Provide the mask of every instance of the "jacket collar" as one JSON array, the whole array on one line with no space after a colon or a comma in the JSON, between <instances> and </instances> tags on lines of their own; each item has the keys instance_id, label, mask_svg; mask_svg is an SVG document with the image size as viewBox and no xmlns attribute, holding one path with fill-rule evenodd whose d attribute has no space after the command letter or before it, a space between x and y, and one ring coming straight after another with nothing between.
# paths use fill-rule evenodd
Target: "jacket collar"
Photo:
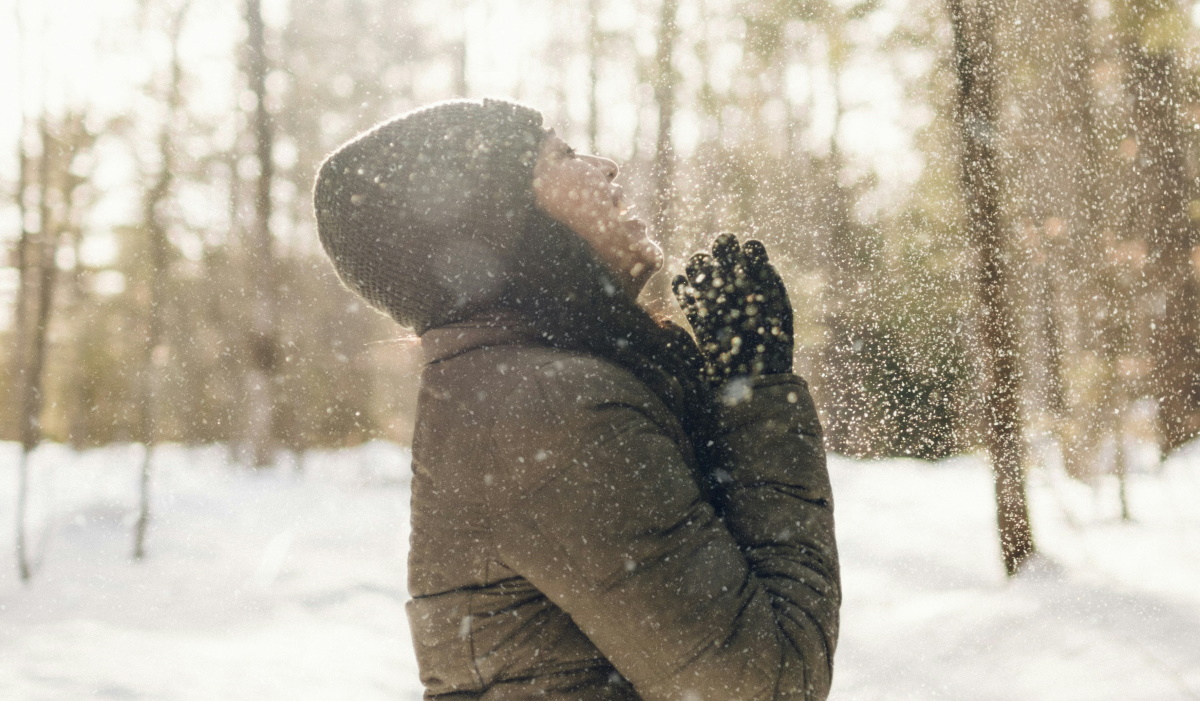
<instances>
[{"instance_id":1,"label":"jacket collar","mask_svg":"<svg viewBox=\"0 0 1200 701\"><path fill-rule=\"evenodd\" d=\"M518 344L541 344L540 335L522 319L513 313L504 311L488 311L464 321L448 324L431 329L420 337L425 363L433 364L478 348Z\"/></svg>"}]
</instances>

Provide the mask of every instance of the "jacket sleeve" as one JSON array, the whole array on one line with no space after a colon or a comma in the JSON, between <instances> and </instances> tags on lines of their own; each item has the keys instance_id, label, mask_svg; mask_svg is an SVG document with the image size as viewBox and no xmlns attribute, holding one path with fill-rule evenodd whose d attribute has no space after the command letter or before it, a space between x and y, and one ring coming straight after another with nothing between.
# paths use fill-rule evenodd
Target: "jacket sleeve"
<instances>
[{"instance_id":1,"label":"jacket sleeve","mask_svg":"<svg viewBox=\"0 0 1200 701\"><path fill-rule=\"evenodd\" d=\"M742 402L724 409L723 424L730 450L723 518L702 497L679 447L647 408L648 391L630 377L596 361L592 368L562 368L515 391L494 428L498 450L491 463L500 475L492 498L498 551L505 562L565 611L646 701L694 699L823 699L828 695L837 633L840 589L830 489L816 414L804 381L791 375L760 378Z\"/></svg>"}]
</instances>

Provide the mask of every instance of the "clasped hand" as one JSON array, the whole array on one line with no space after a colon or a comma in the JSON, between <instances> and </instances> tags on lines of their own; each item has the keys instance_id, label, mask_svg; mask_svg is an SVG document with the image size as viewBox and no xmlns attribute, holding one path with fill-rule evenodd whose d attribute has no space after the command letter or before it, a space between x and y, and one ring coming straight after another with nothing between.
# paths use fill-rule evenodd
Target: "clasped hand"
<instances>
[{"instance_id":1,"label":"clasped hand","mask_svg":"<svg viewBox=\"0 0 1200 701\"><path fill-rule=\"evenodd\" d=\"M735 377L791 372L793 361L793 311L784 284L768 257L765 247L755 239L740 245L735 235L724 233L714 240L711 254L697 253L687 262L686 275L678 275L673 282L674 293L695 333L698 343L706 361L706 379L714 390Z\"/></svg>"}]
</instances>

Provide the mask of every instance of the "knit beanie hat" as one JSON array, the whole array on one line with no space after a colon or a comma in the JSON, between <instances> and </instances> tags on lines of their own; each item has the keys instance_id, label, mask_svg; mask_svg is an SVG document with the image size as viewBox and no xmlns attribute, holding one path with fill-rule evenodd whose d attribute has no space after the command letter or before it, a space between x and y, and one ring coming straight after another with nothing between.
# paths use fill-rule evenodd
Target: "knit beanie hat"
<instances>
[{"instance_id":1,"label":"knit beanie hat","mask_svg":"<svg viewBox=\"0 0 1200 701\"><path fill-rule=\"evenodd\" d=\"M319 239L343 282L376 308L420 334L429 329L466 318L495 300L507 280L512 250L520 238L534 206L532 173L544 135L541 112L525 106L500 100L442 102L400 115L358 136L339 148L322 164L314 188L314 202Z\"/></svg>"}]
</instances>

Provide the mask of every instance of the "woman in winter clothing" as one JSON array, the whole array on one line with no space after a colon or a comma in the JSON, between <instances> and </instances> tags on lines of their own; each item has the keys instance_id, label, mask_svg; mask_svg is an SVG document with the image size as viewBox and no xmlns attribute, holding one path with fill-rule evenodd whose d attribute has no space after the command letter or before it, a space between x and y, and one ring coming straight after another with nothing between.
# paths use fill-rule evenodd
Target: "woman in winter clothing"
<instances>
[{"instance_id":1,"label":"woman in winter clothing","mask_svg":"<svg viewBox=\"0 0 1200 701\"><path fill-rule=\"evenodd\" d=\"M761 244L720 236L711 255L697 255L674 286L698 340L676 325L654 320L635 299L662 256L624 206L612 161L575 154L528 108L501 100L445 102L400 116L348 142L323 164L315 187L319 236L344 283L420 336L425 356L414 441L409 618L427 699L681 700L824 699L830 685L841 601L831 496L817 416L804 381L791 373L791 307Z\"/></svg>"}]
</instances>

